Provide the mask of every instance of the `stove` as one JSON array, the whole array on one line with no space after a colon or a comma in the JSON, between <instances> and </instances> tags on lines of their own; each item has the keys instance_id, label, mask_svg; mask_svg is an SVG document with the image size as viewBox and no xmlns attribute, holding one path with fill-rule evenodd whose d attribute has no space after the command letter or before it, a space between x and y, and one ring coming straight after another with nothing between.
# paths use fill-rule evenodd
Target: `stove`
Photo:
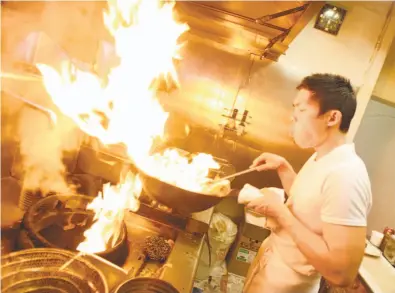
<instances>
[{"instance_id":1,"label":"stove","mask_svg":"<svg viewBox=\"0 0 395 293\"><path fill-rule=\"evenodd\" d=\"M187 216L177 213L142 194L140 209L136 212L128 212L124 218L127 234L127 256L123 264L117 265L97 255L87 256L104 274L111 291L119 284L128 278L144 277L148 276L165 280L174 286L180 293L192 291L193 283L199 260L207 234L212 216L214 212L214 208ZM83 180L78 180L81 184L79 191L92 198L92 189L95 193L104 183L116 177L115 173L125 167L127 163L117 156L106 155L107 161L116 162L112 164L103 164L102 160L94 160L86 157L92 155L92 148L81 148L74 172L81 174L70 174L74 179L82 176ZM170 253L165 262L147 260L144 256L143 250L144 240L150 236L161 236L166 239L171 240L174 244ZM19 237L18 245L14 250L38 247L23 229ZM89 168L90 173L86 172L88 164Z\"/></svg>"},{"instance_id":2,"label":"stove","mask_svg":"<svg viewBox=\"0 0 395 293\"><path fill-rule=\"evenodd\" d=\"M148 276L160 279L168 282L174 286L180 293L188 293L192 292L193 284L203 246L206 240L207 234L198 232L190 232L196 227L202 228L205 224L208 225L213 213L213 208L209 210L191 215L184 229L177 228L177 226L163 223L158 220L152 214L150 219L138 213L129 212L125 218L125 223L127 228L128 240L128 255L126 261L122 266L118 266L96 255L91 255L88 257L92 263L98 267L104 274L108 283L110 290L115 288L123 281L127 279ZM157 235L163 236L164 238L174 240L174 245L170 254L165 262L152 261L146 260L142 251L142 247L146 237ZM146 208L143 204L141 210Z\"/></svg>"},{"instance_id":3,"label":"stove","mask_svg":"<svg viewBox=\"0 0 395 293\"><path fill-rule=\"evenodd\" d=\"M117 183L122 171L126 169L134 170L129 160L124 155L118 155L126 152L118 147L115 152L110 152L99 149L94 149L91 145L97 144L97 140L93 139L87 144L81 146L79 153L78 160L76 164L76 170L102 178L107 181ZM209 209L205 211L193 214L187 217L179 214L175 211L152 200L143 193L140 198L141 205L139 210L136 213L144 217L154 219L157 221L192 234L203 234L207 233L214 209ZM223 177L236 172L236 168L225 160L218 158L214 159L219 163L220 169L214 174Z\"/></svg>"}]
</instances>

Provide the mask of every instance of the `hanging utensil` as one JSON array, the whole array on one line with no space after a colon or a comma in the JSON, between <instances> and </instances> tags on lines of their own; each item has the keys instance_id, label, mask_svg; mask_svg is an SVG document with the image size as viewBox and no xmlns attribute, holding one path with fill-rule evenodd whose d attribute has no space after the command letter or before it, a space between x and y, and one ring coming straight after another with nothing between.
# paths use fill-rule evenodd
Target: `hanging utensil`
<instances>
[{"instance_id":1,"label":"hanging utensil","mask_svg":"<svg viewBox=\"0 0 395 293\"><path fill-rule=\"evenodd\" d=\"M16 99L31 107L32 108L42 112L47 115L48 118L51 126L55 126L57 122L57 116L55 112L43 106L29 100L15 93L2 89L2 92L14 99Z\"/></svg>"},{"instance_id":2,"label":"hanging utensil","mask_svg":"<svg viewBox=\"0 0 395 293\"><path fill-rule=\"evenodd\" d=\"M27 81L43 82L43 80L42 76L35 75L31 74L22 74L10 72L1 72L0 75L1 78L14 80Z\"/></svg>"}]
</instances>

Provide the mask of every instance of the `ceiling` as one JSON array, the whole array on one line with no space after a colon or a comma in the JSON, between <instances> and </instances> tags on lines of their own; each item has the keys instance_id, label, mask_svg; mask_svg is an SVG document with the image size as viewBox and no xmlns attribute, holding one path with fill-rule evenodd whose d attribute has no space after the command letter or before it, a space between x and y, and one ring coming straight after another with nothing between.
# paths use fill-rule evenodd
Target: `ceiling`
<instances>
[{"instance_id":1,"label":"ceiling","mask_svg":"<svg viewBox=\"0 0 395 293\"><path fill-rule=\"evenodd\" d=\"M263 16L278 13L290 9L301 6L309 2L306 1L294 1L290 2L274 1L252 1L247 3L244 1L208 1L203 4L208 6L218 8L230 12L255 19L257 19ZM283 17L275 18L267 22L282 27L286 28L292 26L298 19L303 12L296 12L296 13L287 15Z\"/></svg>"},{"instance_id":2,"label":"ceiling","mask_svg":"<svg viewBox=\"0 0 395 293\"><path fill-rule=\"evenodd\" d=\"M186 22L190 27L190 32L185 36L190 40L207 43L237 54L252 54L275 61L286 52L289 45L307 24L318 12L324 3L319 1L189 1L176 1L176 9L179 19ZM27 10L29 15L39 17L44 6L41 2L30 2L38 4L22 6L17 2L7 2L8 8L15 8L19 11ZM70 28L70 21L81 24L80 18L86 18L85 22L92 22L90 18L85 15L80 17L67 18L62 23L69 23L65 26ZM87 25L80 25L80 30L69 29L72 35L81 34L81 30ZM90 5L88 10L96 11L96 8ZM276 17L279 12L284 14L280 16ZM65 1L66 6L72 4ZM49 24L49 28L54 27ZM85 39L85 35L80 38Z\"/></svg>"},{"instance_id":3,"label":"ceiling","mask_svg":"<svg viewBox=\"0 0 395 293\"><path fill-rule=\"evenodd\" d=\"M249 53L255 54L268 59L277 60L280 55L284 54L289 44L316 14L322 6L324 2L292 1L251 1L247 2L243 1L179 1L176 6L180 19L187 22L191 28L190 33L196 41L200 36L200 41L209 42L216 45L220 44L224 48L230 50L236 50L242 54Z\"/></svg>"}]
</instances>

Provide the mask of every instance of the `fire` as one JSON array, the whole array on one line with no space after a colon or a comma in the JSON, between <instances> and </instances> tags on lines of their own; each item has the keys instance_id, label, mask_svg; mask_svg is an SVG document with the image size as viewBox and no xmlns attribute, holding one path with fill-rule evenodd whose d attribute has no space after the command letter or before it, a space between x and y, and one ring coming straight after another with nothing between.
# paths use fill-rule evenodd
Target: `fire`
<instances>
[{"instance_id":1,"label":"fire","mask_svg":"<svg viewBox=\"0 0 395 293\"><path fill-rule=\"evenodd\" d=\"M113 247L118 240L123 228L123 222L125 210L137 211L139 207L139 203L138 199L140 195L142 187L140 179L129 172L125 179L121 183L116 186L112 186L109 184L103 185L103 190L86 208L95 212L93 225L84 233L85 239L76 249L82 252L91 253L101 252L105 250L109 247Z\"/></svg>"},{"instance_id":2,"label":"fire","mask_svg":"<svg viewBox=\"0 0 395 293\"><path fill-rule=\"evenodd\" d=\"M189 29L187 25L176 21L173 15L174 1L146 0L108 0L108 10L104 14L104 23L114 39L115 49L119 63L110 70L105 80L90 72L84 72L66 63L59 72L50 66L42 64L37 65L42 74L45 88L58 108L69 117L86 133L97 138L104 144L122 143L126 146L128 154L134 163L145 172L162 180L190 190L199 191L204 190L210 168L220 168L210 155L200 154L190 162L178 152L168 150L161 154L150 155L154 139L163 138L164 128L168 115L162 108L156 97L156 93L151 84L160 76L170 77L177 82L177 76L172 59L180 59L179 52L181 46L178 42L179 37ZM131 196L137 201L140 183L138 179L121 182L119 186L105 186L103 193L93 202L91 207L96 213L96 221L90 230L86 231L86 241L80 245L78 249L86 251L105 249L107 242L114 238L114 233L119 233L112 223L117 227L123 216L123 210L131 203L125 199ZM138 209L138 205L131 208Z\"/></svg>"},{"instance_id":3,"label":"fire","mask_svg":"<svg viewBox=\"0 0 395 293\"><path fill-rule=\"evenodd\" d=\"M153 176L171 184L189 190L197 192L201 192L208 181L209 169L215 169L219 168L218 163L214 161L211 155L201 153L193 157L191 161L181 155L177 150L171 149L167 149L161 154L155 154L151 156L145 161L144 170L149 170L150 174Z\"/></svg>"},{"instance_id":4,"label":"fire","mask_svg":"<svg viewBox=\"0 0 395 293\"><path fill-rule=\"evenodd\" d=\"M69 64L64 64L60 73L49 66L42 64L37 65L43 76L45 88L55 103L63 113L71 117L83 131L90 135L98 138L105 144L125 143L129 154L132 159L147 157L154 139L163 136L164 126L168 116L163 110L155 96L155 89L150 87L154 79L164 73L177 80L176 74L173 64L173 58L179 58L177 53L181 46L177 42L180 35L188 29L188 25L176 23L173 19L173 3L162 4L162 1L113 0L108 2L108 12L104 14L104 23L114 38L115 49L120 63L110 71L106 81L101 80L94 74L81 71Z\"/></svg>"}]
</instances>

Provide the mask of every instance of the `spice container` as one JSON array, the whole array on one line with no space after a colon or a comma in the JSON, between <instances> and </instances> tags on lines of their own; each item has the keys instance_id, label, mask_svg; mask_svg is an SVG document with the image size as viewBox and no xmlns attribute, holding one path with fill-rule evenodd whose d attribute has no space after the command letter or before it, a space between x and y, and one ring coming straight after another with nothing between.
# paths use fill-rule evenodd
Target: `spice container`
<instances>
[{"instance_id":1,"label":"spice container","mask_svg":"<svg viewBox=\"0 0 395 293\"><path fill-rule=\"evenodd\" d=\"M388 240L383 253L384 257L387 259L392 266L395 266L395 235L391 235Z\"/></svg>"},{"instance_id":2,"label":"spice container","mask_svg":"<svg viewBox=\"0 0 395 293\"><path fill-rule=\"evenodd\" d=\"M383 253L388 242L392 235L395 235L395 230L392 228L386 227L383 232L384 236L379 248Z\"/></svg>"},{"instance_id":3,"label":"spice container","mask_svg":"<svg viewBox=\"0 0 395 293\"><path fill-rule=\"evenodd\" d=\"M370 238L370 243L379 248L382 243L384 238L384 234L380 232L372 230Z\"/></svg>"}]
</instances>

